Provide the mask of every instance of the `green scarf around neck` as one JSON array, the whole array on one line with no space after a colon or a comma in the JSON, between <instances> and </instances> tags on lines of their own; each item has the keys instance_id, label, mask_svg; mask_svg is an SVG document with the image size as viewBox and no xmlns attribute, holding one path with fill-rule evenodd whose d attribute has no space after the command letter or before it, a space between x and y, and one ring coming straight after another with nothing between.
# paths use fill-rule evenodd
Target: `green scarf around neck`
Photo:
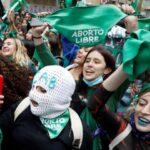
<instances>
[{"instance_id":1,"label":"green scarf around neck","mask_svg":"<svg viewBox=\"0 0 150 150\"><path fill-rule=\"evenodd\" d=\"M49 137L52 139L53 139L59 136L62 131L66 126L69 120L70 116L68 109L67 111L62 114L61 115L57 117L52 119L46 118L40 118L41 122L48 132Z\"/></svg>"}]
</instances>

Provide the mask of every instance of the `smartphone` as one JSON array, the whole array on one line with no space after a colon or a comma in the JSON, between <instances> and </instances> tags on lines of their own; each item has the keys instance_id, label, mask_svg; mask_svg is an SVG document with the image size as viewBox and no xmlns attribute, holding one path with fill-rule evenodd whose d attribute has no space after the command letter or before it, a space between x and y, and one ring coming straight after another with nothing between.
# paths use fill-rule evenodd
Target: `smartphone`
<instances>
[{"instance_id":1,"label":"smartphone","mask_svg":"<svg viewBox=\"0 0 150 150\"><path fill-rule=\"evenodd\" d=\"M39 26L41 26L45 23L41 21L37 18L32 18L30 24L30 26L34 27Z\"/></svg>"},{"instance_id":2,"label":"smartphone","mask_svg":"<svg viewBox=\"0 0 150 150\"><path fill-rule=\"evenodd\" d=\"M4 81L3 75L0 75L0 95L2 95L3 85L3 79Z\"/></svg>"}]
</instances>

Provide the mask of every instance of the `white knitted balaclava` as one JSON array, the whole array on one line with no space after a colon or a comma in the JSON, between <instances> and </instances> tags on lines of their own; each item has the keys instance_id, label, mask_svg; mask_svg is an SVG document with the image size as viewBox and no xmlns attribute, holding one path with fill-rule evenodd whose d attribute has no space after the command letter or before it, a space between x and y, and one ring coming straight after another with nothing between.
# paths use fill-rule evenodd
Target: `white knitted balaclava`
<instances>
[{"instance_id":1,"label":"white knitted balaclava","mask_svg":"<svg viewBox=\"0 0 150 150\"><path fill-rule=\"evenodd\" d=\"M31 101L31 111L34 115L39 116L45 118L54 118L65 112L70 105L71 97L73 95L75 88L75 82L72 75L71 75L69 71L62 67L57 65L53 65L51 66L47 66L43 68L35 75L33 80L32 87L29 93L29 98L39 104L37 105L39 106L34 106ZM37 89L39 86L45 89L46 91L45 93L39 92Z\"/></svg>"}]
</instances>

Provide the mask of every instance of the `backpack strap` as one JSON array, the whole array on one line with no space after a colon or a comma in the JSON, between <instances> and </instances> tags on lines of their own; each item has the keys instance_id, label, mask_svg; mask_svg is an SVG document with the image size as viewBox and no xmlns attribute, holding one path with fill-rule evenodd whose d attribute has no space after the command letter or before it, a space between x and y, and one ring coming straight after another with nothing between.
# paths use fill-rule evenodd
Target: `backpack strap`
<instances>
[{"instance_id":1,"label":"backpack strap","mask_svg":"<svg viewBox=\"0 0 150 150\"><path fill-rule=\"evenodd\" d=\"M80 148L82 144L83 138L83 128L81 120L77 113L71 108L69 108L70 116L71 123L71 127L73 134L74 139L72 143L73 147L73 148L77 149L81 149ZM29 97L25 97L27 98L23 99L17 107L14 113L14 122L20 114L30 105L30 101Z\"/></svg>"},{"instance_id":2,"label":"backpack strap","mask_svg":"<svg viewBox=\"0 0 150 150\"><path fill-rule=\"evenodd\" d=\"M109 145L109 150L114 150L112 149L116 146L123 140L128 136L132 129L131 125L129 123L123 132L122 132L113 139Z\"/></svg>"},{"instance_id":3,"label":"backpack strap","mask_svg":"<svg viewBox=\"0 0 150 150\"><path fill-rule=\"evenodd\" d=\"M80 149L82 144L83 138L83 128L81 120L77 113L72 109L70 107L69 110L70 114L71 126L74 138L72 145L73 145L73 148L78 149Z\"/></svg>"},{"instance_id":4,"label":"backpack strap","mask_svg":"<svg viewBox=\"0 0 150 150\"><path fill-rule=\"evenodd\" d=\"M21 101L17 107L14 113L14 122L20 114L29 106L30 102L30 101L29 97L27 97Z\"/></svg>"}]
</instances>

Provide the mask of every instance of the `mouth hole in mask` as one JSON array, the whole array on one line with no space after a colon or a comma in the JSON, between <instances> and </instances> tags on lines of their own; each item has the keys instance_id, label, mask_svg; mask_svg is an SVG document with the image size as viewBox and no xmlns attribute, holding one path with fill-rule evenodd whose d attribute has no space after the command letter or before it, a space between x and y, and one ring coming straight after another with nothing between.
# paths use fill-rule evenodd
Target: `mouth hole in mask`
<instances>
[{"instance_id":1,"label":"mouth hole in mask","mask_svg":"<svg viewBox=\"0 0 150 150\"><path fill-rule=\"evenodd\" d=\"M35 101L33 100L31 100L31 102L34 107L38 107L39 104Z\"/></svg>"}]
</instances>

